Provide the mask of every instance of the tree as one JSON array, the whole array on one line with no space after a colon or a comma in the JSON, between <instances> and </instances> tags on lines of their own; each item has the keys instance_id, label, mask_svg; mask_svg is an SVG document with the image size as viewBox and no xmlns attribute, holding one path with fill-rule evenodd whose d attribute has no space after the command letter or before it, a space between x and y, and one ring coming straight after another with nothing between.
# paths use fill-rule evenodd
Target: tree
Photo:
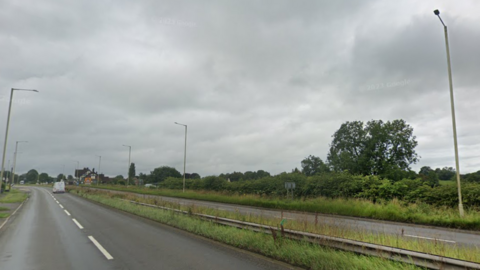
<instances>
[{"instance_id":1,"label":"tree","mask_svg":"<svg viewBox=\"0 0 480 270\"><path fill-rule=\"evenodd\" d=\"M434 172L434 171L431 167L427 166L424 166L420 169L419 174L419 175L428 176L430 172Z\"/></svg>"},{"instance_id":2,"label":"tree","mask_svg":"<svg viewBox=\"0 0 480 270\"><path fill-rule=\"evenodd\" d=\"M193 173L189 174L191 173L186 173L185 176L186 179L199 179L201 178L199 174L197 173Z\"/></svg>"},{"instance_id":3,"label":"tree","mask_svg":"<svg viewBox=\"0 0 480 270\"><path fill-rule=\"evenodd\" d=\"M74 179L72 175L68 175L67 179L69 180L73 180Z\"/></svg>"},{"instance_id":4,"label":"tree","mask_svg":"<svg viewBox=\"0 0 480 270\"><path fill-rule=\"evenodd\" d=\"M362 121L347 122L341 125L340 129L335 132L327 158L328 163L332 167L334 171L340 172L346 170L353 174L372 175L381 175L388 174L390 170L409 170L411 164L418 162L418 156L415 150L417 143L416 138L413 134L413 128L408 125L404 120L397 120L389 121L385 123L380 120L373 120L364 125Z\"/></svg>"},{"instance_id":5,"label":"tree","mask_svg":"<svg viewBox=\"0 0 480 270\"><path fill-rule=\"evenodd\" d=\"M439 168L435 169L435 171L438 176L439 180L451 180L456 174L456 172L454 168L450 167L444 167L441 169Z\"/></svg>"},{"instance_id":6,"label":"tree","mask_svg":"<svg viewBox=\"0 0 480 270\"><path fill-rule=\"evenodd\" d=\"M256 179L260 179L262 178L269 177L272 175L268 172L263 170L258 170L256 173Z\"/></svg>"},{"instance_id":7,"label":"tree","mask_svg":"<svg viewBox=\"0 0 480 270\"><path fill-rule=\"evenodd\" d=\"M423 181L427 183L432 188L439 185L439 180L438 175L434 172L436 171L430 170L427 175L421 174L420 175Z\"/></svg>"},{"instance_id":8,"label":"tree","mask_svg":"<svg viewBox=\"0 0 480 270\"><path fill-rule=\"evenodd\" d=\"M135 167L135 163L131 163L129 168L129 172L128 174L130 179L132 179L136 176Z\"/></svg>"},{"instance_id":9,"label":"tree","mask_svg":"<svg viewBox=\"0 0 480 270\"><path fill-rule=\"evenodd\" d=\"M321 159L321 158L311 155L308 156L308 157L301 161L302 173L306 175L306 176L310 176L330 171L328 167Z\"/></svg>"},{"instance_id":10,"label":"tree","mask_svg":"<svg viewBox=\"0 0 480 270\"><path fill-rule=\"evenodd\" d=\"M164 181L164 180L169 177L180 178L183 176L175 168L166 166L162 166L162 167L155 168L151 173L149 177L149 182L152 183L156 183Z\"/></svg>"},{"instance_id":11,"label":"tree","mask_svg":"<svg viewBox=\"0 0 480 270\"><path fill-rule=\"evenodd\" d=\"M39 175L38 171L34 170L36 169L32 169L28 171L26 175L26 181L32 183L36 183Z\"/></svg>"},{"instance_id":12,"label":"tree","mask_svg":"<svg viewBox=\"0 0 480 270\"><path fill-rule=\"evenodd\" d=\"M64 179L65 178L64 174L59 174L56 179L56 181L59 181Z\"/></svg>"},{"instance_id":13,"label":"tree","mask_svg":"<svg viewBox=\"0 0 480 270\"><path fill-rule=\"evenodd\" d=\"M41 173L39 176L39 182L45 183L46 182L51 182L49 181L50 179L50 178L48 174L46 173Z\"/></svg>"}]
</instances>

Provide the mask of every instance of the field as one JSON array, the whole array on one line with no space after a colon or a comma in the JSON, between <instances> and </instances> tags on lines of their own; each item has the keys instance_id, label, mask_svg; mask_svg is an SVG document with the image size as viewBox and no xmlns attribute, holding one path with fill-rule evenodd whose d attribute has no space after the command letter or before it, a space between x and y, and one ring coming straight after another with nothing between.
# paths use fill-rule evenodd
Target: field
<instances>
[{"instance_id":1,"label":"field","mask_svg":"<svg viewBox=\"0 0 480 270\"><path fill-rule=\"evenodd\" d=\"M435 206L424 203L406 203L395 199L382 201L375 203L369 200L361 199L346 199L338 198L334 199L322 197L312 198L300 198L293 200L284 198L277 196L266 196L247 194L242 195L227 193L208 191L187 191L184 193L180 190L158 189L115 186L99 186L99 188L139 193L209 201L276 209L290 210L359 217L418 224L430 225L461 229L480 230L480 212L476 209L466 209L463 219L458 214L458 209L444 206Z\"/></svg>"}]
</instances>

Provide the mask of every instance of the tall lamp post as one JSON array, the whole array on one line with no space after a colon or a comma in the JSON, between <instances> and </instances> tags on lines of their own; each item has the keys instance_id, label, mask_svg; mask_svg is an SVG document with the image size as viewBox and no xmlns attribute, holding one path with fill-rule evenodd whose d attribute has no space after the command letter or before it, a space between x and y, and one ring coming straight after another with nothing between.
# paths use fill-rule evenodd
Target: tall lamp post
<instances>
[{"instance_id":1,"label":"tall lamp post","mask_svg":"<svg viewBox=\"0 0 480 270\"><path fill-rule=\"evenodd\" d=\"M450 92L451 109L452 119L453 130L454 144L455 153L456 173L458 193L459 205L459 213L462 218L464 216L464 212L462 200L459 164L458 149L457 141L456 124L454 102L453 87L452 76L450 56L448 38L447 26L444 23L440 16L439 10L435 10L434 13L440 20L444 28L445 39L446 49L448 68L448 72Z\"/></svg>"},{"instance_id":2,"label":"tall lamp post","mask_svg":"<svg viewBox=\"0 0 480 270\"><path fill-rule=\"evenodd\" d=\"M8 113L6 127L4 143L3 154L1 167L0 178L0 193L4 192L3 191L1 187L3 179L4 172L5 158L7 145L8 137L9 126L11 111L13 95L14 91L27 91L38 92L38 90L32 89L27 89L11 88L10 99Z\"/></svg>"},{"instance_id":3,"label":"tall lamp post","mask_svg":"<svg viewBox=\"0 0 480 270\"><path fill-rule=\"evenodd\" d=\"M14 154L13 168L12 175L13 175L12 180L12 184L15 184L15 177L16 165L16 161L18 153L17 150L18 152L18 143L28 143L28 141L16 141L15 153Z\"/></svg>"},{"instance_id":4,"label":"tall lamp post","mask_svg":"<svg viewBox=\"0 0 480 270\"><path fill-rule=\"evenodd\" d=\"M184 155L184 165L183 182L183 192L185 192L185 182L186 166L186 156L187 140L187 125L176 122L174 122L175 124L180 125L185 127L185 138Z\"/></svg>"},{"instance_id":5,"label":"tall lamp post","mask_svg":"<svg viewBox=\"0 0 480 270\"><path fill-rule=\"evenodd\" d=\"M79 163L79 161L73 161L77 163L77 164L75 172L75 177L77 181L78 184L80 184L80 182L78 178Z\"/></svg>"},{"instance_id":6,"label":"tall lamp post","mask_svg":"<svg viewBox=\"0 0 480 270\"><path fill-rule=\"evenodd\" d=\"M128 163L127 178L128 176L127 180L128 178L127 182L127 186L128 188L130 177L130 173L129 175L130 170L131 154L131 146L127 145L123 145L124 147L128 147L129 149L129 158Z\"/></svg>"},{"instance_id":7,"label":"tall lamp post","mask_svg":"<svg viewBox=\"0 0 480 270\"><path fill-rule=\"evenodd\" d=\"M96 156L99 157L99 163L97 171L97 185L98 185L100 180L99 176L100 172L101 160L101 156L99 155Z\"/></svg>"}]
</instances>

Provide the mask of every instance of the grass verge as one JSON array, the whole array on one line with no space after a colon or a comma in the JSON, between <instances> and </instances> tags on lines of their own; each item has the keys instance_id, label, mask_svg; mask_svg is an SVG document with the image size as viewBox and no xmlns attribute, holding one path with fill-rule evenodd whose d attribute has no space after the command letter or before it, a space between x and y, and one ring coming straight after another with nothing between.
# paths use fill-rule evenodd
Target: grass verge
<instances>
[{"instance_id":1,"label":"grass verge","mask_svg":"<svg viewBox=\"0 0 480 270\"><path fill-rule=\"evenodd\" d=\"M0 203L17 203L22 202L28 197L27 193L14 189L12 189L8 194L0 199Z\"/></svg>"},{"instance_id":2,"label":"grass verge","mask_svg":"<svg viewBox=\"0 0 480 270\"><path fill-rule=\"evenodd\" d=\"M343 199L341 198L333 199L321 197L315 198L301 198L292 200L276 197L269 197L254 195L242 195L218 192L204 191L187 191L184 193L180 190L151 189L145 188L113 186L98 186L98 188L138 193L182 198L226 203L283 210L289 210L339 215L368 218L391 221L446 227L451 228L475 230L480 230L480 212L474 209L466 209L464 217L460 217L456 209L445 207L436 207L423 203L406 204L395 199L381 203L374 203L368 200L358 199Z\"/></svg>"},{"instance_id":3,"label":"grass verge","mask_svg":"<svg viewBox=\"0 0 480 270\"><path fill-rule=\"evenodd\" d=\"M259 253L272 258L286 262L290 264L312 269L420 269L415 266L391 261L387 259L367 256L362 256L348 252L338 251L304 242L293 241L279 237L275 241L271 236L253 232L248 230L243 230L229 227L221 226L211 222L202 220L189 216L178 214L172 211L168 211L132 204L122 200L118 197L114 197L97 192L84 192L80 189L74 189L69 191L83 197L118 209L144 217L175 227L221 242L240 248Z\"/></svg>"},{"instance_id":4,"label":"grass verge","mask_svg":"<svg viewBox=\"0 0 480 270\"><path fill-rule=\"evenodd\" d=\"M454 245L439 241L434 241L416 238L403 237L399 231L399 235L383 234L378 234L367 231L347 229L336 223L328 224L308 220L305 215L304 218L299 218L296 220L289 220L283 225L287 229L337 237L404 249L442 256L480 263L480 248L469 246ZM251 222L276 227L281 221L281 217L275 218L229 211L219 210L213 208L201 207L191 204L187 206L161 200L161 199L139 197L134 194L125 194L111 193L107 191L75 188L79 192L87 194L95 194L112 198L116 198L129 200L161 206L177 209L197 214L205 214L233 219L246 222Z\"/></svg>"}]
</instances>

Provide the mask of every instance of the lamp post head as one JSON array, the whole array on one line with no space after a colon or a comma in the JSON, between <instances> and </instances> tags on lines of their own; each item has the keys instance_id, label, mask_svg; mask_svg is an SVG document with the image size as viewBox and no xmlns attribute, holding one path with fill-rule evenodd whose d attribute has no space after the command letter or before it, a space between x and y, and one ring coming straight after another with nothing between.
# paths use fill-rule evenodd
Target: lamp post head
<instances>
[{"instance_id":1,"label":"lamp post head","mask_svg":"<svg viewBox=\"0 0 480 270\"><path fill-rule=\"evenodd\" d=\"M439 16L440 12L438 9L436 10L434 10L434 14L438 16Z\"/></svg>"},{"instance_id":2,"label":"lamp post head","mask_svg":"<svg viewBox=\"0 0 480 270\"><path fill-rule=\"evenodd\" d=\"M40 92L38 90L34 89L26 89L16 88L12 88L12 92L14 90L25 91Z\"/></svg>"}]
</instances>

